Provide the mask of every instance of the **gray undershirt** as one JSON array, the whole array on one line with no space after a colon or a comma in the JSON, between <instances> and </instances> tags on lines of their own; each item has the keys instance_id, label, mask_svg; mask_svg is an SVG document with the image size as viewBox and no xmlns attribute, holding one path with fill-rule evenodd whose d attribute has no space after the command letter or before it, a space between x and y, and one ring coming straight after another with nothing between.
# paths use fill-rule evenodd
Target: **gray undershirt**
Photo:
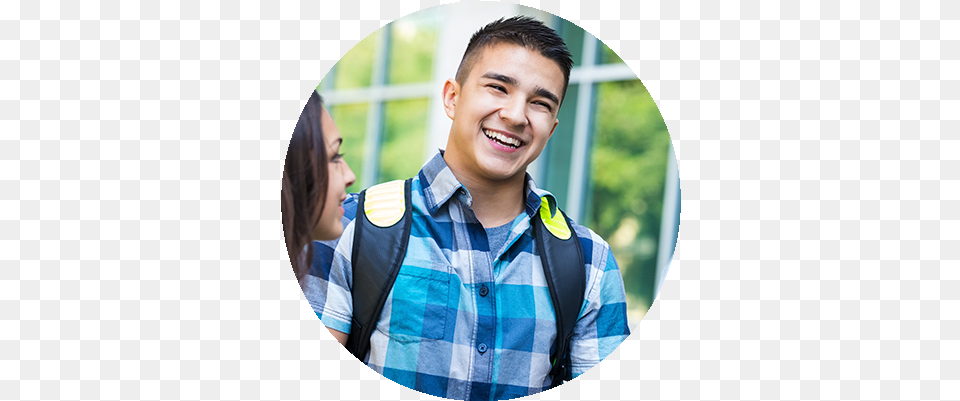
<instances>
[{"instance_id":1,"label":"gray undershirt","mask_svg":"<svg viewBox=\"0 0 960 401\"><path fill-rule=\"evenodd\" d=\"M490 251L495 255L501 248L503 246L509 235L511 226L513 222L512 221L504 225L497 227L489 228L485 228L487 236Z\"/></svg>"}]
</instances>

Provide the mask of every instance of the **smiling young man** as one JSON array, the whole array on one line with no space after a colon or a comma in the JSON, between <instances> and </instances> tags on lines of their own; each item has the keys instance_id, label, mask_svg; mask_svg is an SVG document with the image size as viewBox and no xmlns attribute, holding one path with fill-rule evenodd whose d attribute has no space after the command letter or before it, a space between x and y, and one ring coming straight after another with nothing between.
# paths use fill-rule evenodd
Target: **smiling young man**
<instances>
[{"instance_id":1,"label":"smiling young man","mask_svg":"<svg viewBox=\"0 0 960 401\"><path fill-rule=\"evenodd\" d=\"M472 35L455 78L445 82L443 89L444 110L453 121L445 150L436 154L410 182L411 224L406 253L369 340L369 350L361 360L385 377L418 391L445 398L479 400L507 399L538 393L559 383L551 356L558 342L558 313L541 259L543 250L533 228L547 209L559 216L553 195L537 186L525 170L539 155L558 124L558 111L567 88L572 59L564 43L552 29L526 16L494 21ZM584 278L582 302L568 343L569 377L578 376L610 354L629 335L622 278L609 246L589 229L573 223L572 231L582 250ZM345 202L344 233L339 242L314 243L317 255L303 291L317 314L341 344L347 344L349 332L356 329L352 293L355 282L353 262L358 197L354 194ZM373 250L357 249L360 254Z\"/></svg>"}]
</instances>

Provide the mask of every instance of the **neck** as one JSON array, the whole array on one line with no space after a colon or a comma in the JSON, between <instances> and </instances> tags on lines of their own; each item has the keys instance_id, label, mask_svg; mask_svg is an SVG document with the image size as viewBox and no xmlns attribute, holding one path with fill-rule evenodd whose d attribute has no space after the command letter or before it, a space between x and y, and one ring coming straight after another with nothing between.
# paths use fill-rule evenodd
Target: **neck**
<instances>
[{"instance_id":1,"label":"neck","mask_svg":"<svg viewBox=\"0 0 960 401\"><path fill-rule=\"evenodd\" d=\"M497 227L508 223L517 217L524 209L525 201L524 197L525 177L525 172L521 172L505 180L490 180L471 174L448 163L448 167L460 183L470 192L472 199L472 209L477 218L485 228Z\"/></svg>"}]
</instances>

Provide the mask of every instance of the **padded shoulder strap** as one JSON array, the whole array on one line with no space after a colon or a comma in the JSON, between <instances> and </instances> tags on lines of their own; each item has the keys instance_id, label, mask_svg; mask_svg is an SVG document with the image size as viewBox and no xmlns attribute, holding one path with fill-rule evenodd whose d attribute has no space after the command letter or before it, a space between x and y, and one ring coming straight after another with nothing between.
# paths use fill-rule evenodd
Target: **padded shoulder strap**
<instances>
[{"instance_id":1,"label":"padded shoulder strap","mask_svg":"<svg viewBox=\"0 0 960 401\"><path fill-rule=\"evenodd\" d=\"M409 238L411 223L411 178L404 181L393 181L377 185L361 192L359 196L352 254L353 282L352 294L353 302L353 320L346 347L354 356L363 361L369 349L369 340L379 318L388 294L394 283L405 255Z\"/></svg>"},{"instance_id":2,"label":"padded shoulder strap","mask_svg":"<svg viewBox=\"0 0 960 401\"><path fill-rule=\"evenodd\" d=\"M567 216L557 207L555 213L551 213L550 198L541 197L540 219L533 218L534 235L536 239L545 275L557 316L557 340L551 360L553 367L551 371L553 378L552 387L556 387L570 377L568 345L583 302L586 283L583 252L579 237L575 235L572 224Z\"/></svg>"}]
</instances>

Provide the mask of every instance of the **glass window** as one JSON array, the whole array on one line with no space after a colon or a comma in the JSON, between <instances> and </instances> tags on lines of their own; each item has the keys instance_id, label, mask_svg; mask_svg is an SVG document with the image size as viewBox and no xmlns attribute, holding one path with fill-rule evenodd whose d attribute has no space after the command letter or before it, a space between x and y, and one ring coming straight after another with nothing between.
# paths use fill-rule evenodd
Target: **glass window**
<instances>
[{"instance_id":1,"label":"glass window","mask_svg":"<svg viewBox=\"0 0 960 401\"><path fill-rule=\"evenodd\" d=\"M576 107L580 84L571 83L568 87L566 94L558 114L559 123L541 155L540 163L544 166L542 174L542 181L537 181L538 186L554 194L560 207L566 211L565 207L568 203L568 185L570 177L570 166L572 155L572 149L574 141L574 130L576 118Z\"/></svg>"},{"instance_id":2,"label":"glass window","mask_svg":"<svg viewBox=\"0 0 960 401\"><path fill-rule=\"evenodd\" d=\"M377 182L382 182L413 177L419 172L424 160L424 149L426 137L429 98L385 102L384 107L384 132L380 146L379 167L377 177Z\"/></svg>"},{"instance_id":3,"label":"glass window","mask_svg":"<svg viewBox=\"0 0 960 401\"><path fill-rule=\"evenodd\" d=\"M383 38L379 30L359 42L351 49L338 61L334 67L333 76L333 83L334 89L350 89L368 87L371 85L375 54L377 42Z\"/></svg>"},{"instance_id":4,"label":"glass window","mask_svg":"<svg viewBox=\"0 0 960 401\"><path fill-rule=\"evenodd\" d=\"M340 152L344 154L344 158L357 177L357 182L349 188L347 192L358 192L370 184L361 182L362 174L367 118L369 103L358 103L356 104L344 104L331 106L328 110L335 122L343 140Z\"/></svg>"},{"instance_id":5,"label":"glass window","mask_svg":"<svg viewBox=\"0 0 960 401\"><path fill-rule=\"evenodd\" d=\"M589 190L585 202L585 223L610 243L623 275L630 309L645 311L651 305L654 295L658 243L665 177L670 137L665 124L656 105L644 86L639 80L597 83L596 88L595 129L590 157Z\"/></svg>"},{"instance_id":6,"label":"glass window","mask_svg":"<svg viewBox=\"0 0 960 401\"><path fill-rule=\"evenodd\" d=\"M598 62L600 64L622 64L626 63L619 57L619 55L615 52L605 44L598 40L599 53Z\"/></svg>"},{"instance_id":7,"label":"glass window","mask_svg":"<svg viewBox=\"0 0 960 401\"><path fill-rule=\"evenodd\" d=\"M435 49L439 30L438 25L428 14L417 18L406 17L390 24L389 61L387 73L387 84L398 84L427 82L431 80Z\"/></svg>"},{"instance_id":8,"label":"glass window","mask_svg":"<svg viewBox=\"0 0 960 401\"><path fill-rule=\"evenodd\" d=\"M400 91L384 92L379 91L359 92L363 103L330 105L331 114L337 123L344 139L343 151L347 160L357 177L357 183L349 189L355 192L384 181L409 177L417 173L422 165L428 115L428 98L418 98L425 95L415 91L412 96L408 87ZM434 12L425 12L395 21L359 42L334 66L325 84L318 86L329 93L345 90L364 88L376 89L398 85L428 82L432 79L434 58L442 19ZM368 140L377 142L376 149L368 149ZM378 68L383 68L383 76L373 77ZM410 100L390 100L391 97L414 98ZM357 102L356 92L351 95L351 102ZM372 133L380 133L368 137Z\"/></svg>"},{"instance_id":9,"label":"glass window","mask_svg":"<svg viewBox=\"0 0 960 401\"><path fill-rule=\"evenodd\" d=\"M567 20L557 17L557 31L566 44L572 56L574 62L573 66L576 67L582 65L582 59L585 30Z\"/></svg>"}]
</instances>

